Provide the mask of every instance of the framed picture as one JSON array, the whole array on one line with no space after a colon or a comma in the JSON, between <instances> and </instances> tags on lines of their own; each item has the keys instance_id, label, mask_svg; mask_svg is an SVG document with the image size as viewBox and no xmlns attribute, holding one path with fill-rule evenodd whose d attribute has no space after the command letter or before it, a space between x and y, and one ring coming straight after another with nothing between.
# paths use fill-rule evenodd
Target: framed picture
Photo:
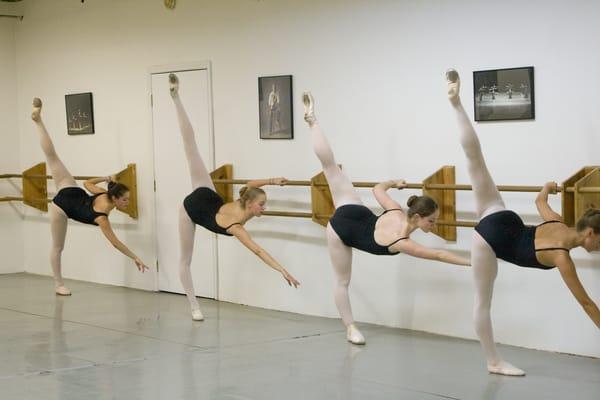
<instances>
[{"instance_id":1,"label":"framed picture","mask_svg":"<svg viewBox=\"0 0 600 400\"><path fill-rule=\"evenodd\" d=\"M93 106L92 93L81 93L75 94L65 95L66 113L67 127L69 135L94 134L94 123Z\"/></svg>"},{"instance_id":2,"label":"framed picture","mask_svg":"<svg viewBox=\"0 0 600 400\"><path fill-rule=\"evenodd\" d=\"M475 121L523 120L530 119L535 119L534 72L534 67L513 68L479 71L473 71L474 108Z\"/></svg>"},{"instance_id":3,"label":"framed picture","mask_svg":"<svg viewBox=\"0 0 600 400\"><path fill-rule=\"evenodd\" d=\"M293 108L292 75L279 76L258 77L259 104L259 113L260 135L260 139L293 139Z\"/></svg>"}]
</instances>

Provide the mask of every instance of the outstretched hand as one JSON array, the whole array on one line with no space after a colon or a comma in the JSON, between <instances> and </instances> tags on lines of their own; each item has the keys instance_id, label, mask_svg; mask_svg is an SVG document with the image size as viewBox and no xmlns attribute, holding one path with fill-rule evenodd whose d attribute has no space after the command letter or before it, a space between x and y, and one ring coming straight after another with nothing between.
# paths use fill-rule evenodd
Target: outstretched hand
<instances>
[{"instance_id":1,"label":"outstretched hand","mask_svg":"<svg viewBox=\"0 0 600 400\"><path fill-rule=\"evenodd\" d=\"M139 271L143 273L147 270L149 269L139 258L135 258L134 261L135 264Z\"/></svg>"},{"instance_id":2,"label":"outstretched hand","mask_svg":"<svg viewBox=\"0 0 600 400\"><path fill-rule=\"evenodd\" d=\"M284 278L287 282L289 286L293 286L296 288L301 284L288 272L285 269L282 271L281 272Z\"/></svg>"}]
</instances>

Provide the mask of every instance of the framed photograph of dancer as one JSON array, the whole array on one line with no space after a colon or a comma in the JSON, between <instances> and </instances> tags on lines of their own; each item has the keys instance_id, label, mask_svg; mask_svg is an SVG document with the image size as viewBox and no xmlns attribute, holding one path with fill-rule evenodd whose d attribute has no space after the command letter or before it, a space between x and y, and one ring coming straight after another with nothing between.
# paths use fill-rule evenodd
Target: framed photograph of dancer
<instances>
[{"instance_id":1,"label":"framed photograph of dancer","mask_svg":"<svg viewBox=\"0 0 600 400\"><path fill-rule=\"evenodd\" d=\"M259 111L260 139L293 139L293 104L292 81L292 75L285 75L281 76L258 77Z\"/></svg>"},{"instance_id":2,"label":"framed photograph of dancer","mask_svg":"<svg viewBox=\"0 0 600 400\"><path fill-rule=\"evenodd\" d=\"M477 71L473 71L474 109L475 121L527 120L535 118L534 73L534 66L525 67Z\"/></svg>"},{"instance_id":3,"label":"framed photograph of dancer","mask_svg":"<svg viewBox=\"0 0 600 400\"><path fill-rule=\"evenodd\" d=\"M67 127L68 135L94 134L94 125L93 104L92 93L88 92L89 93L70 94L65 96Z\"/></svg>"}]
</instances>

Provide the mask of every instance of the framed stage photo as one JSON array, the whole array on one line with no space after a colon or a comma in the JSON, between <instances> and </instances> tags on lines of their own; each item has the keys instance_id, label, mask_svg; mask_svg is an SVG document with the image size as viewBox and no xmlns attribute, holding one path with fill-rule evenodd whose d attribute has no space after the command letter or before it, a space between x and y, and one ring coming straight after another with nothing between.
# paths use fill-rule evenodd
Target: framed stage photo
<instances>
[{"instance_id":1,"label":"framed stage photo","mask_svg":"<svg viewBox=\"0 0 600 400\"><path fill-rule=\"evenodd\" d=\"M534 73L534 67L515 68L477 71L473 71L474 109L475 121L527 120L535 118Z\"/></svg>"},{"instance_id":2,"label":"framed stage photo","mask_svg":"<svg viewBox=\"0 0 600 400\"><path fill-rule=\"evenodd\" d=\"M67 127L69 135L94 134L94 125L93 104L92 93L81 93L66 95L65 96Z\"/></svg>"},{"instance_id":3,"label":"framed stage photo","mask_svg":"<svg viewBox=\"0 0 600 400\"><path fill-rule=\"evenodd\" d=\"M260 139L293 139L293 108L292 75L285 75L283 76L258 77L259 105L259 113Z\"/></svg>"}]
</instances>

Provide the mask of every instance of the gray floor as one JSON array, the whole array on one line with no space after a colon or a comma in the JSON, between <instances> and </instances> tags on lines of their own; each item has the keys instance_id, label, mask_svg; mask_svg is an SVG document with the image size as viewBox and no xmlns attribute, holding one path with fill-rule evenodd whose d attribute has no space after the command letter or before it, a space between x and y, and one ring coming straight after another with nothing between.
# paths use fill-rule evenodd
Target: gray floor
<instances>
[{"instance_id":1,"label":"gray floor","mask_svg":"<svg viewBox=\"0 0 600 400\"><path fill-rule=\"evenodd\" d=\"M147 292L75 281L68 283L74 294L68 298L53 296L50 278L26 274L0 275L0 395L1 399L259 399L565 399L600 399L600 360L507 347L501 349L513 363L529 371L526 378L509 378L489 374L484 370L480 348L476 342L372 325L360 325L369 342L364 348L346 344L340 321L265 310L206 300L201 303L206 318L205 322L193 322L189 317L185 298L179 295Z\"/></svg>"}]
</instances>

